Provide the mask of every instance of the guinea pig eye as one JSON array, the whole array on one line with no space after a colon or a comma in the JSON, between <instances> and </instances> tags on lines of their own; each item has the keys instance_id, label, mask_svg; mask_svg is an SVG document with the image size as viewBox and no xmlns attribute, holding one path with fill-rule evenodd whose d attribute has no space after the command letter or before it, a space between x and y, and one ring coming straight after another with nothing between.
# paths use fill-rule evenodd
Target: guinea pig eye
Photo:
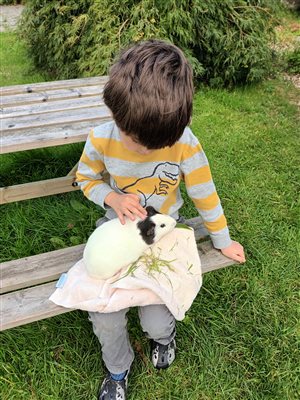
<instances>
[{"instance_id":1,"label":"guinea pig eye","mask_svg":"<svg viewBox=\"0 0 300 400\"><path fill-rule=\"evenodd\" d=\"M160 227L162 228L166 226L165 224L161 224Z\"/></svg>"}]
</instances>

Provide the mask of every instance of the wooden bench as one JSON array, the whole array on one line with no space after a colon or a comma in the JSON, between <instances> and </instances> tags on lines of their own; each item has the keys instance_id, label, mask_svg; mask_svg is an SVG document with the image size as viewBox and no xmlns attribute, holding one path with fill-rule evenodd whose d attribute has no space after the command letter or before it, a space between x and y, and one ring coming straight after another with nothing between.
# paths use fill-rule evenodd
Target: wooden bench
<instances>
[{"instance_id":1,"label":"wooden bench","mask_svg":"<svg viewBox=\"0 0 300 400\"><path fill-rule=\"evenodd\" d=\"M101 95L107 78L103 77L81 79L5 87L1 88L1 120L2 124L1 141L1 154L80 142L84 142L91 128L111 119L109 112L103 103ZM2 263L0 268L1 278L1 330L18 326L67 312L72 310L57 306L47 299L55 289L55 284L61 273L65 272L82 257L84 244L63 249ZM76 165L66 177L5 187L0 189L0 204L6 204L11 202L78 190L74 184ZM198 247L204 273L234 264L232 260L225 257L218 251L213 248L210 241L199 241ZM194 227L197 240L203 237L203 228L199 222L199 218L193 218L187 222Z\"/></svg>"}]
</instances>

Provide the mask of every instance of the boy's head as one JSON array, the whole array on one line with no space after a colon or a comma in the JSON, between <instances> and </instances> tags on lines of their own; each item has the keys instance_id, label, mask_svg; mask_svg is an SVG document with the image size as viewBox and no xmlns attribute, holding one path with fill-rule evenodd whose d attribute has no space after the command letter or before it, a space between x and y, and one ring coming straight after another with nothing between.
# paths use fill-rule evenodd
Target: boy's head
<instances>
[{"instance_id":1,"label":"boy's head","mask_svg":"<svg viewBox=\"0 0 300 400\"><path fill-rule=\"evenodd\" d=\"M174 45L160 40L148 40L137 44L122 52L118 59L111 69L109 79L104 90L104 102L110 109L118 128L135 141L149 149L157 149L173 145L181 136L184 129L190 121L192 112L193 86L193 76L191 67L181 50Z\"/></svg>"}]
</instances>

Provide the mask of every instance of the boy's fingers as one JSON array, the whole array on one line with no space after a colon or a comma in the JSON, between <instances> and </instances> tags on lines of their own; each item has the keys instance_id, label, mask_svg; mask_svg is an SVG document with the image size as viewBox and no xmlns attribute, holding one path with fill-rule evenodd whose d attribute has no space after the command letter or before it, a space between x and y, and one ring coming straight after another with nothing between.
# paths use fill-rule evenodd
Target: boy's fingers
<instances>
[{"instance_id":1,"label":"boy's fingers","mask_svg":"<svg viewBox=\"0 0 300 400\"><path fill-rule=\"evenodd\" d=\"M147 211L142 207L140 203L140 199L138 195L134 194L128 194L132 199L133 201L134 199L134 204L133 204L138 211L140 212L139 216L142 218L144 217L142 216L147 216Z\"/></svg>"},{"instance_id":2,"label":"boy's fingers","mask_svg":"<svg viewBox=\"0 0 300 400\"><path fill-rule=\"evenodd\" d=\"M135 219L135 218L132 212L130 211L132 210L126 209L124 212L124 213L130 220L134 221Z\"/></svg>"},{"instance_id":3,"label":"boy's fingers","mask_svg":"<svg viewBox=\"0 0 300 400\"><path fill-rule=\"evenodd\" d=\"M139 209L141 208L134 207L131 207L129 210L129 212L139 218L144 219L147 215L148 214L143 212ZM133 218L132 220L134 220Z\"/></svg>"},{"instance_id":4,"label":"boy's fingers","mask_svg":"<svg viewBox=\"0 0 300 400\"><path fill-rule=\"evenodd\" d=\"M147 216L147 211L138 203L131 203L129 208L128 206L129 211L136 215L137 216L143 219Z\"/></svg>"},{"instance_id":5,"label":"boy's fingers","mask_svg":"<svg viewBox=\"0 0 300 400\"><path fill-rule=\"evenodd\" d=\"M239 254L237 254L236 257L236 261L240 261L238 262L243 263L246 261L244 256Z\"/></svg>"},{"instance_id":6,"label":"boy's fingers","mask_svg":"<svg viewBox=\"0 0 300 400\"><path fill-rule=\"evenodd\" d=\"M142 219L145 219L147 217L147 213L141 212L140 210L136 209L134 212L134 214L138 217Z\"/></svg>"},{"instance_id":7,"label":"boy's fingers","mask_svg":"<svg viewBox=\"0 0 300 400\"><path fill-rule=\"evenodd\" d=\"M228 255L224 254L228 257L235 261L239 262L239 263L243 262L243 261L242 257L238 254L237 253L233 253L229 255L228 253Z\"/></svg>"},{"instance_id":8,"label":"boy's fingers","mask_svg":"<svg viewBox=\"0 0 300 400\"><path fill-rule=\"evenodd\" d=\"M126 224L125 223L125 219L123 213L119 212L117 212L117 215L122 225Z\"/></svg>"}]
</instances>

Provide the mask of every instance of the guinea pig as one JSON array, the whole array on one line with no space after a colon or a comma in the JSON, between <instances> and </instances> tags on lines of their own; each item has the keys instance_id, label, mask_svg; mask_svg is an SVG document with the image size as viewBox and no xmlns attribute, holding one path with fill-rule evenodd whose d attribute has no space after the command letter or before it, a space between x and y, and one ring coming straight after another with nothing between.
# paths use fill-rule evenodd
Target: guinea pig
<instances>
[{"instance_id":1,"label":"guinea pig","mask_svg":"<svg viewBox=\"0 0 300 400\"><path fill-rule=\"evenodd\" d=\"M107 279L113 276L122 268L137 260L147 248L156 242L175 227L176 223L175 219L167 215L158 213L152 206L146 207L147 216L144 220L137 218L134 222L127 218L123 226L118 218L113 219L98 227L90 236L86 244L83 255L83 259L89 276L98 279Z\"/></svg>"}]
</instances>

